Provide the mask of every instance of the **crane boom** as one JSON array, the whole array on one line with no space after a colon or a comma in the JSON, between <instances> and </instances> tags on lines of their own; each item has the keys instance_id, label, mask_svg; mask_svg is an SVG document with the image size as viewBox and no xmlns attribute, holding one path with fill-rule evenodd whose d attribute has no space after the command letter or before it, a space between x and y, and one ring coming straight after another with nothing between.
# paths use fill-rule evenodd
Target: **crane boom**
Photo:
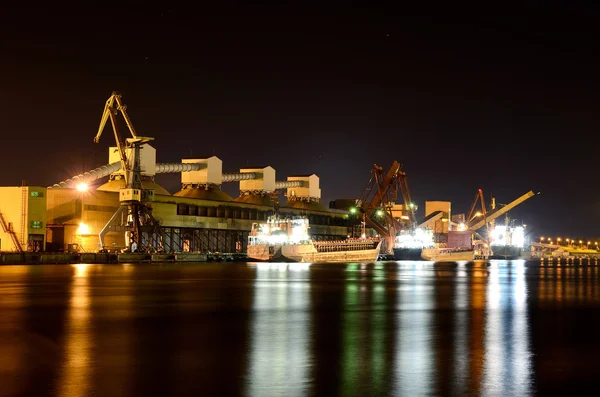
<instances>
[{"instance_id":1,"label":"crane boom","mask_svg":"<svg viewBox=\"0 0 600 397\"><path fill-rule=\"evenodd\" d=\"M97 134L94 138L94 143L99 143L100 138L105 127L107 121L109 117L113 112L113 106L115 93L113 91L113 93L106 102L104 110L102 115L101 120ZM118 142L121 139L117 139Z\"/></svg>"},{"instance_id":2,"label":"crane boom","mask_svg":"<svg viewBox=\"0 0 600 397\"><path fill-rule=\"evenodd\" d=\"M482 227L491 221L497 218L523 202L528 199L535 195L533 191L529 191L515 200L499 209L495 211L487 212L487 218L476 222L468 227L468 230L474 231Z\"/></svg>"},{"instance_id":3,"label":"crane boom","mask_svg":"<svg viewBox=\"0 0 600 397\"><path fill-rule=\"evenodd\" d=\"M109 117L116 116L120 111L130 132L133 138L137 138L137 135L132 123L126 111L127 106L123 104L121 94L115 91L114 91L106 102L97 134L94 139L94 143L98 143L105 127L107 121ZM115 129L115 137L118 145L123 145L123 140Z\"/></svg>"},{"instance_id":4,"label":"crane boom","mask_svg":"<svg viewBox=\"0 0 600 397\"><path fill-rule=\"evenodd\" d=\"M127 106L122 103L121 97L120 93L113 96L115 96L115 100L117 103L117 110L120 111L131 134L133 139L138 138L138 137L131 121L126 110Z\"/></svg>"}]
</instances>

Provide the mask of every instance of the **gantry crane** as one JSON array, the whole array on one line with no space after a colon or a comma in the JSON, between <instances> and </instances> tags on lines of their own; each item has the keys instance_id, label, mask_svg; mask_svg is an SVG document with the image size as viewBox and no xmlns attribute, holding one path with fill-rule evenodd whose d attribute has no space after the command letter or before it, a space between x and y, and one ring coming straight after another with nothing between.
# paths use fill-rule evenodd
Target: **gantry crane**
<instances>
[{"instance_id":1,"label":"gantry crane","mask_svg":"<svg viewBox=\"0 0 600 397\"><path fill-rule=\"evenodd\" d=\"M153 190L143 188L141 178L140 154L142 146L155 138L138 136L126 111L126 107L122 102L121 95L114 91L106 102L97 134L93 141L98 144L108 119L110 119L120 159L126 187L119 190L119 198L121 205L99 234L100 244L104 249L104 237L110 231L122 231L126 233L126 242L127 248L131 248L131 243L136 242L140 248L145 244L162 245L163 237L162 229L151 213L151 204L154 194ZM129 130L131 137L123 140L120 134L117 122L117 116L120 112ZM146 233L146 241L143 241L143 232Z\"/></svg>"},{"instance_id":2,"label":"gantry crane","mask_svg":"<svg viewBox=\"0 0 600 397\"><path fill-rule=\"evenodd\" d=\"M410 228L416 223L415 216L415 207L411 199L408 187L406 173L402 171L402 166L399 162L394 161L388 171L384 174L383 168L375 164L372 169L371 173L371 177L357 202L357 206L363 215L364 222L374 229L384 240L382 247L382 253L391 253L394 245L397 233L403 228ZM401 192L405 207L410 214L407 222L403 222L395 218L392 213L392 204L397 198L399 189Z\"/></svg>"}]
</instances>

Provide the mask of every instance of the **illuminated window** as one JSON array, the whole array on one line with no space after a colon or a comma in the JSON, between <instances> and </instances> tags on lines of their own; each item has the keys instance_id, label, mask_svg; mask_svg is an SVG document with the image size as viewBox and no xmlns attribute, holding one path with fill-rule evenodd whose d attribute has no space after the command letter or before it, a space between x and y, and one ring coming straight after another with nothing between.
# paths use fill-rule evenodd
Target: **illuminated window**
<instances>
[{"instance_id":1,"label":"illuminated window","mask_svg":"<svg viewBox=\"0 0 600 397\"><path fill-rule=\"evenodd\" d=\"M39 221L31 221L30 224L30 228L35 229L41 229L43 225L43 222Z\"/></svg>"}]
</instances>

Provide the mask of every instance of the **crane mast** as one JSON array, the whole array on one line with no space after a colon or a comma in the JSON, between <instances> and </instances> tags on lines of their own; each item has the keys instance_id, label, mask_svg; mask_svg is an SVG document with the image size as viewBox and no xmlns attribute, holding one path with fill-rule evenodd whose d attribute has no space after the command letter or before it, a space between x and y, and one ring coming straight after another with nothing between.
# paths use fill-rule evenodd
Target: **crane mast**
<instances>
[{"instance_id":1,"label":"crane mast","mask_svg":"<svg viewBox=\"0 0 600 397\"><path fill-rule=\"evenodd\" d=\"M110 120L121 163L126 188L119 189L119 200L121 205L100 233L100 243L104 248L104 236L111 231L124 231L126 235L126 246L130 249L133 242L137 243L140 248L144 244L151 244L162 245L163 237L162 229L152 215L151 206L154 194L153 190L143 188L141 176L141 150L143 145L153 140L155 138L138 136L128 115L120 94L114 91L106 102L98 131L93 141L98 144L109 118ZM120 112L132 137L125 140L121 137L117 121L117 117ZM147 236L144 242L143 233Z\"/></svg>"},{"instance_id":2,"label":"crane mast","mask_svg":"<svg viewBox=\"0 0 600 397\"><path fill-rule=\"evenodd\" d=\"M469 223L474 220L478 220L483 216L483 222L486 227L486 234L485 238L481 238L480 234L479 236L483 242L484 240L486 244L489 243L489 230L487 216L488 212L486 208L484 197L482 189L478 189L476 193L475 197L467 217L467 222ZM474 212L477 206L478 201L481 206L481 213L477 212Z\"/></svg>"}]
</instances>

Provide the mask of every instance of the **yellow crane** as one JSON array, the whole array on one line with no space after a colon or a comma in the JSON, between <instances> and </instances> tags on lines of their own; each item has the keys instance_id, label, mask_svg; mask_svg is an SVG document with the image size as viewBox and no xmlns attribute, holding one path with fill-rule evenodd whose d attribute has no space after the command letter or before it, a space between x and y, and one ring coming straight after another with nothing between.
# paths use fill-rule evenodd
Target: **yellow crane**
<instances>
[{"instance_id":1,"label":"yellow crane","mask_svg":"<svg viewBox=\"0 0 600 397\"><path fill-rule=\"evenodd\" d=\"M155 139L150 137L141 137L137 136L135 129L126 111L127 106L123 104L121 93L114 91L106 102L98 131L94 139L94 143L98 143L105 128L107 120L110 119L118 151L120 156L121 164L127 188L141 188L141 176L139 170L135 163L139 163L139 151L137 150L141 145ZM117 117L120 112L131 134L131 138L127 138L124 142L120 134L117 122Z\"/></svg>"},{"instance_id":2,"label":"yellow crane","mask_svg":"<svg viewBox=\"0 0 600 397\"><path fill-rule=\"evenodd\" d=\"M101 244L104 248L104 237L110 231L126 231L126 244L129 249L134 241L141 247L145 243L153 243L160 246L162 241L162 230L152 215L149 203L153 200L153 191L143 188L141 179L140 150L142 145L154 139L150 137L142 137L137 135L122 99L121 94L115 91L106 102L98 131L93 141L98 144L108 119L110 119L120 159L126 187L119 190L119 198L121 205L99 234ZM118 128L117 117L120 112L132 137L123 141ZM143 242L143 232L145 232L147 241Z\"/></svg>"}]
</instances>

